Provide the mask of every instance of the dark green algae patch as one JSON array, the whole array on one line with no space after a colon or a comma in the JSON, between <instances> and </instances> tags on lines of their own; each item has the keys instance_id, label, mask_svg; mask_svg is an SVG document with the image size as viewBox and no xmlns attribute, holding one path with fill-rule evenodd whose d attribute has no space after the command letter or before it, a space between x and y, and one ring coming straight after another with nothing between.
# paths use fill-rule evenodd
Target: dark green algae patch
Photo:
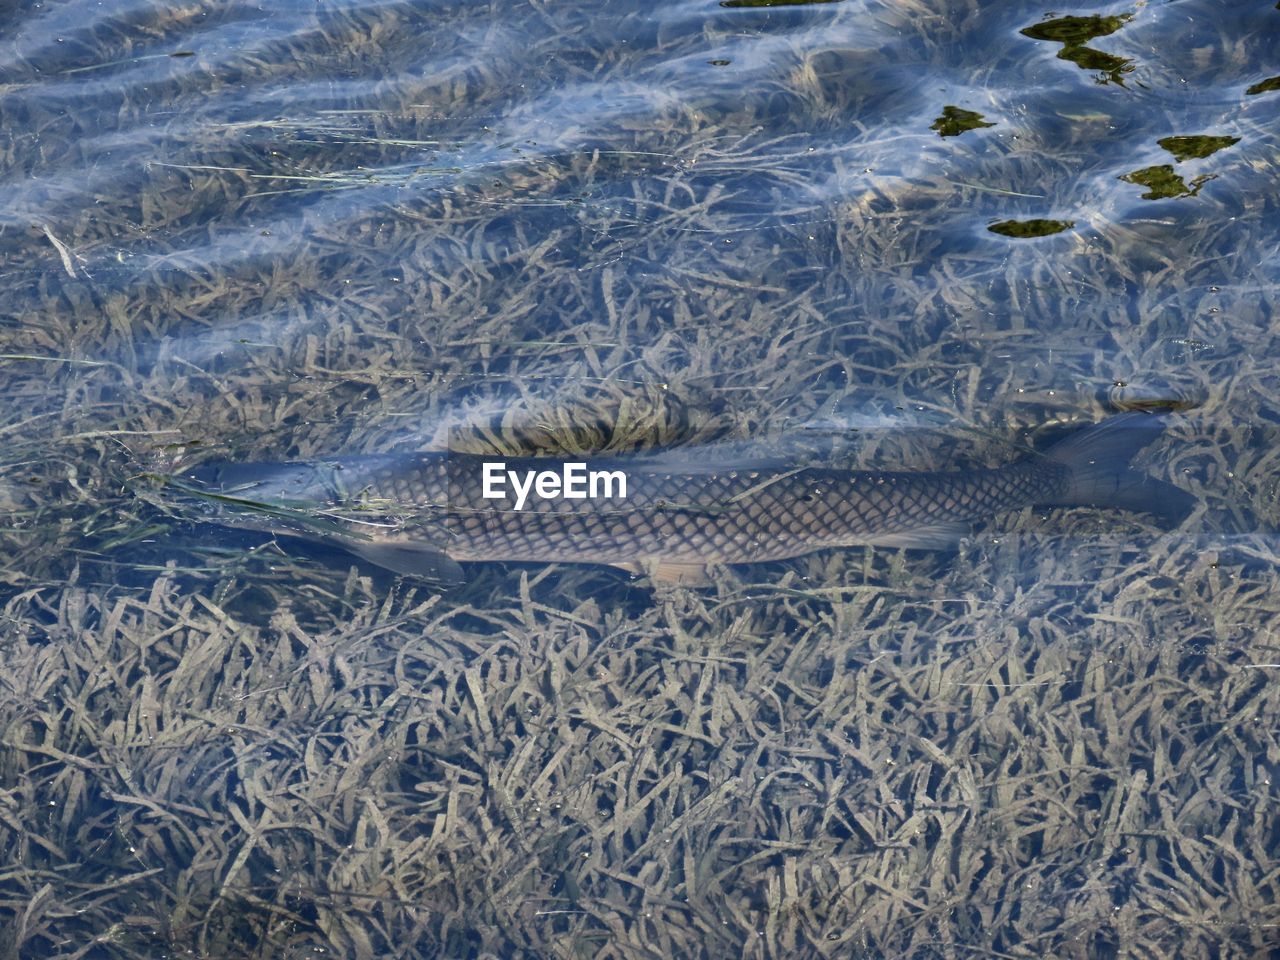
<instances>
[{"instance_id":1,"label":"dark green algae patch","mask_svg":"<svg viewBox=\"0 0 1280 960\"><path fill-rule=\"evenodd\" d=\"M1120 180L1146 187L1146 192L1142 194L1142 199L1152 200L1173 199L1196 196L1204 184L1217 178L1217 174L1206 173L1195 176L1189 182L1176 172L1172 164L1160 164L1143 168L1120 176ZM1232 136L1192 135L1162 137L1157 142L1159 146L1174 156L1176 162L1207 158L1220 151L1238 143L1241 138Z\"/></svg>"},{"instance_id":2,"label":"dark green algae patch","mask_svg":"<svg viewBox=\"0 0 1280 960\"><path fill-rule=\"evenodd\" d=\"M1165 164L1148 167L1120 176L1120 180L1142 186L1148 189L1140 196L1148 200L1173 199L1197 195L1204 183L1217 178L1212 174L1204 174L1193 178L1189 183L1174 171L1173 166Z\"/></svg>"},{"instance_id":3,"label":"dark green algae patch","mask_svg":"<svg viewBox=\"0 0 1280 960\"><path fill-rule=\"evenodd\" d=\"M1005 220L990 224L987 229L991 232L1003 236L1021 239L1044 237L1070 230L1074 227L1076 221L1038 218L1023 220Z\"/></svg>"},{"instance_id":4,"label":"dark green algae patch","mask_svg":"<svg viewBox=\"0 0 1280 960\"><path fill-rule=\"evenodd\" d=\"M1201 159L1206 158L1221 150L1240 142L1240 137L1201 135L1181 135L1162 138L1157 141L1158 145L1174 156L1175 160L1180 162L1192 159Z\"/></svg>"},{"instance_id":5,"label":"dark green algae patch","mask_svg":"<svg viewBox=\"0 0 1280 960\"><path fill-rule=\"evenodd\" d=\"M935 120L931 126L941 137L955 137L967 131L996 126L993 122L985 121L980 113L952 105L948 105L943 108L941 116Z\"/></svg>"},{"instance_id":6,"label":"dark green algae patch","mask_svg":"<svg viewBox=\"0 0 1280 960\"><path fill-rule=\"evenodd\" d=\"M1062 47L1057 56L1083 69L1098 72L1100 82L1123 84L1123 77L1134 69L1132 60L1095 49L1087 45L1089 41L1115 33L1134 18L1131 13L1117 15L1069 16L1049 19L1020 31L1023 35L1036 40L1060 43Z\"/></svg>"},{"instance_id":7,"label":"dark green algae patch","mask_svg":"<svg viewBox=\"0 0 1280 960\"><path fill-rule=\"evenodd\" d=\"M1060 43L1068 47L1078 47L1093 39L1113 34L1132 19L1132 13L1117 15L1068 16L1048 19L1034 26L1025 28L1019 32L1033 39Z\"/></svg>"}]
</instances>

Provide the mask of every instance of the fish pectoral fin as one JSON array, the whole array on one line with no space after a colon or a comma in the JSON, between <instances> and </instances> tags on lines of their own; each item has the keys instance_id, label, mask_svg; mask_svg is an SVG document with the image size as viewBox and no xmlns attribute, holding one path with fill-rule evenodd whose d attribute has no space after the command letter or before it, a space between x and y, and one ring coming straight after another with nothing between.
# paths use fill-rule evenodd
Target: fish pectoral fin
<instances>
[{"instance_id":1,"label":"fish pectoral fin","mask_svg":"<svg viewBox=\"0 0 1280 960\"><path fill-rule=\"evenodd\" d=\"M895 533L878 535L863 541L872 545L911 549L938 550L951 550L956 548L961 540L972 534L972 526L965 522L947 522Z\"/></svg>"},{"instance_id":2,"label":"fish pectoral fin","mask_svg":"<svg viewBox=\"0 0 1280 960\"><path fill-rule=\"evenodd\" d=\"M446 585L461 584L465 578L459 565L438 549L405 543L382 543L359 541L344 541L342 546L350 552L371 563L396 573Z\"/></svg>"},{"instance_id":3,"label":"fish pectoral fin","mask_svg":"<svg viewBox=\"0 0 1280 960\"><path fill-rule=\"evenodd\" d=\"M655 559L642 562L642 568L655 583L672 584L687 586L707 586L713 582L704 563L657 560Z\"/></svg>"},{"instance_id":4,"label":"fish pectoral fin","mask_svg":"<svg viewBox=\"0 0 1280 960\"><path fill-rule=\"evenodd\" d=\"M627 561L607 564L611 567L625 572L631 575L642 575L645 571L643 564L638 561Z\"/></svg>"}]
</instances>

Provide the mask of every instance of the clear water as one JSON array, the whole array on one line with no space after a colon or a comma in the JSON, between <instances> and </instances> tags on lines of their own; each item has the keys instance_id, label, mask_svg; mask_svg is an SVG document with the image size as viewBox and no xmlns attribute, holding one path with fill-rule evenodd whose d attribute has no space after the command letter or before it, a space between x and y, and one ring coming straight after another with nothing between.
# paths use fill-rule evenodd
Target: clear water
<instances>
[{"instance_id":1,"label":"clear water","mask_svg":"<svg viewBox=\"0 0 1280 960\"><path fill-rule=\"evenodd\" d=\"M1274 651L1280 262L1280 10L1269 0L1056 5L1015 2L386 2L128 2L10 4L0 15L0 482L3 642L5 842L23 864L0 881L0 943L17 956L243 955L749 956L1118 955L1258 956L1275 943ZM593 568L485 565L444 596L329 551L199 522L148 478L206 459L277 460L428 448L463 430L471 448L672 446L715 438L909 468L1002 462L1052 430L1141 405L1174 405L1180 418L1143 467L1197 494L1205 509L1173 532L1105 512L999 517L957 556L855 551L727 572L714 589L672 594Z\"/></svg>"}]
</instances>

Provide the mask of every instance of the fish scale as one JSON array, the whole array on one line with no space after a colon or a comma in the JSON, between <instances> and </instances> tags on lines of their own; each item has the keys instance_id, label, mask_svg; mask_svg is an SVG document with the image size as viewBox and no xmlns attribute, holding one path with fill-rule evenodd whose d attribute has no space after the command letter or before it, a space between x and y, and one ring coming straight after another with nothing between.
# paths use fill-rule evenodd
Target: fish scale
<instances>
[{"instance_id":1,"label":"fish scale","mask_svg":"<svg viewBox=\"0 0 1280 960\"><path fill-rule=\"evenodd\" d=\"M362 495L372 501L386 500L416 512L431 506L440 511L419 524L410 519L398 535L435 543L454 560L565 561L631 565L638 556L687 563L745 563L790 557L819 548L872 542L874 538L937 525L971 521L1065 492L1070 469L1050 461L1028 461L1002 468L951 473L896 473L823 469L737 470L709 474L654 472L634 468L627 460L585 461L587 470L624 470L629 492L625 501L544 499L531 495L523 510L515 510L513 499L487 501L480 496L483 456L418 455L410 462L379 464L369 471L350 464L342 470L346 483L357 482ZM560 471L566 461L550 457L504 461L509 469Z\"/></svg>"},{"instance_id":2,"label":"fish scale","mask_svg":"<svg viewBox=\"0 0 1280 960\"><path fill-rule=\"evenodd\" d=\"M783 560L820 549L864 544L932 550L954 545L976 521L1028 505L1119 507L1175 519L1188 513L1195 500L1184 492L1129 468L1129 460L1164 429L1167 417L1135 411L1080 430L1046 452L999 467L948 472L892 472L856 471L764 461L715 464L715 450L699 449L608 459L502 458L452 452L341 458L309 463L211 465L184 477L184 490L206 489L219 504L218 522L333 542L392 570L431 579L456 579L458 561L568 562L606 564L667 579L700 582L708 565ZM509 485L504 499L484 498L483 465L499 462L522 477L529 471L563 474L565 463L583 464L585 471L620 471L626 475L626 498L543 499L531 490L521 510Z\"/></svg>"}]
</instances>

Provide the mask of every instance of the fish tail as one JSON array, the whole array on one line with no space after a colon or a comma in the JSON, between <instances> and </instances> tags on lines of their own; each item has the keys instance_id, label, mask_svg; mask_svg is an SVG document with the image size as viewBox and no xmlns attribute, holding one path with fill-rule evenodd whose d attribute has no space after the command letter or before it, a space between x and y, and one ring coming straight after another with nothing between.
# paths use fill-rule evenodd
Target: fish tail
<instances>
[{"instance_id":1,"label":"fish tail","mask_svg":"<svg viewBox=\"0 0 1280 960\"><path fill-rule=\"evenodd\" d=\"M1111 507L1155 515L1173 524L1186 517L1197 502L1196 498L1175 486L1130 468L1130 461L1144 448L1161 435L1169 422L1166 414L1136 411L1116 416L1080 430L1050 448L1046 454L1047 460L1070 469L1068 486L1061 495L1048 501L1046 505Z\"/></svg>"}]
</instances>

